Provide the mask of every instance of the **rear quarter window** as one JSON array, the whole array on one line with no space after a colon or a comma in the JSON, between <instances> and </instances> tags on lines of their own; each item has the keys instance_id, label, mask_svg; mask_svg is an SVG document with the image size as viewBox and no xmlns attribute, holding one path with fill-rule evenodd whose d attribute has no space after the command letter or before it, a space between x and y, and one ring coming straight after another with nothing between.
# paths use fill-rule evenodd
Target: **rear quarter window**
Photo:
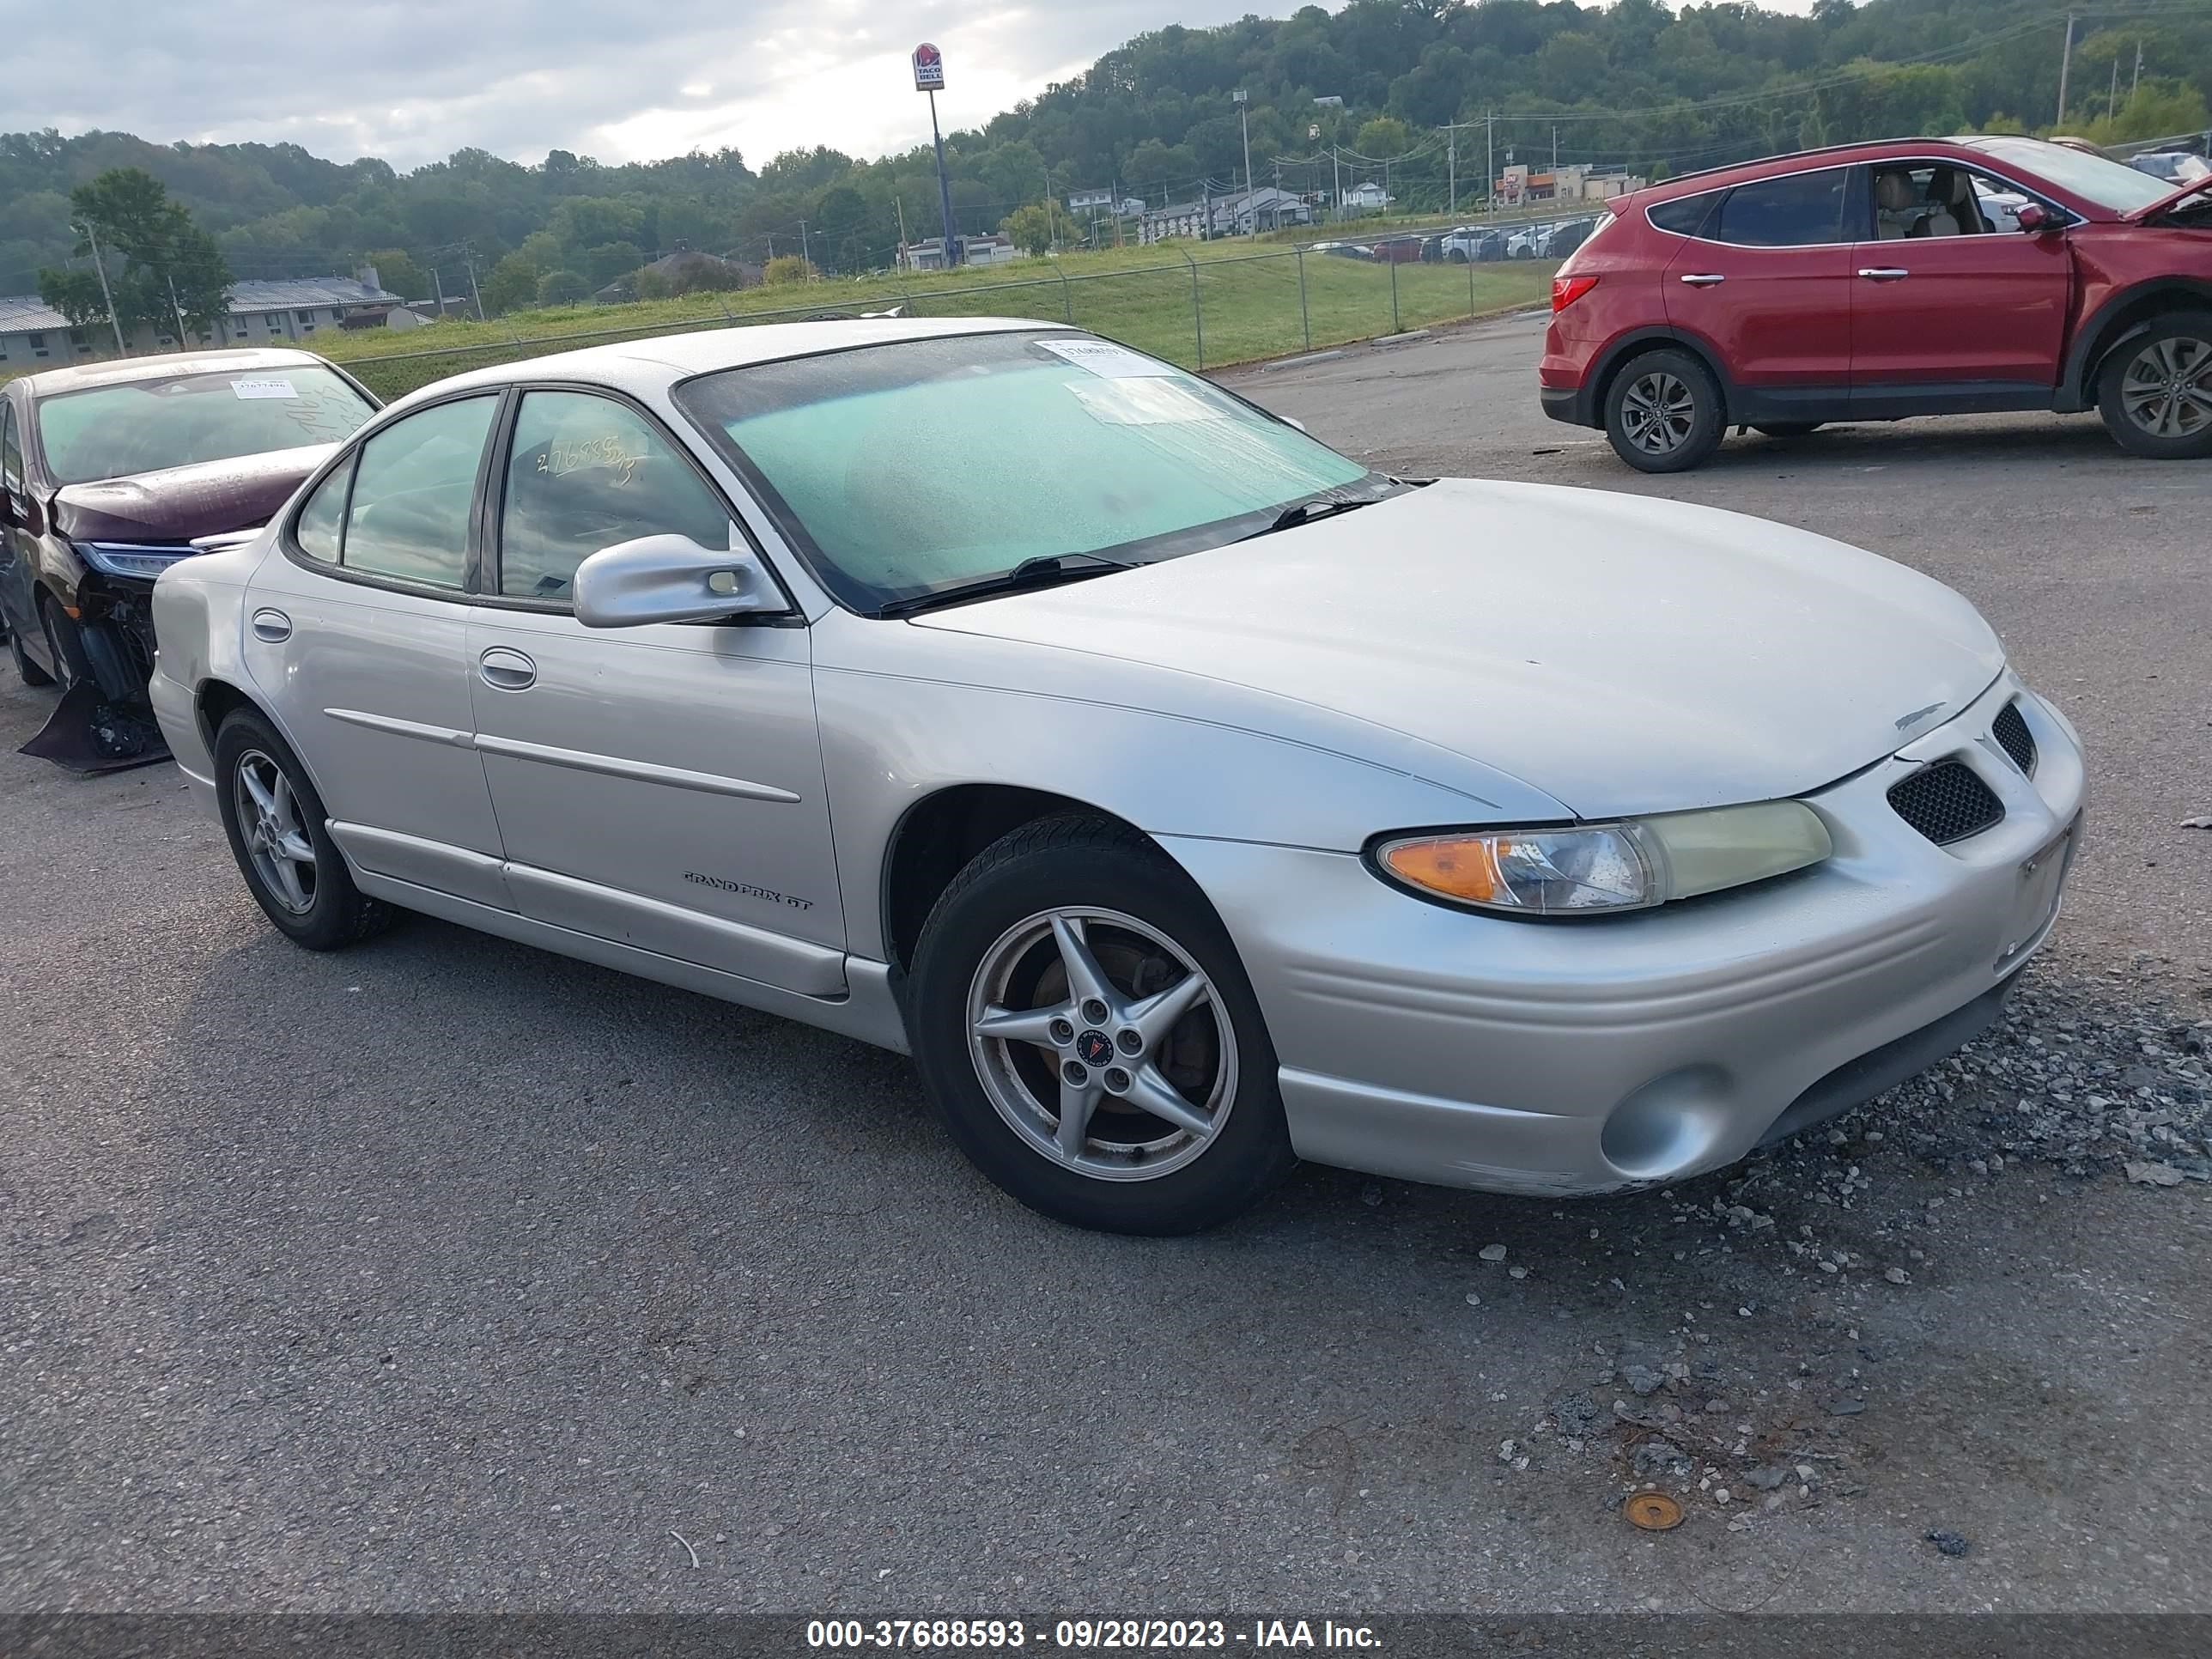
<instances>
[{"instance_id":1,"label":"rear quarter window","mask_svg":"<svg viewBox=\"0 0 2212 1659\"><path fill-rule=\"evenodd\" d=\"M1705 233L1718 204L1722 192L1709 192L1655 204L1647 210L1646 217L1656 228L1686 236L1698 236Z\"/></svg>"}]
</instances>

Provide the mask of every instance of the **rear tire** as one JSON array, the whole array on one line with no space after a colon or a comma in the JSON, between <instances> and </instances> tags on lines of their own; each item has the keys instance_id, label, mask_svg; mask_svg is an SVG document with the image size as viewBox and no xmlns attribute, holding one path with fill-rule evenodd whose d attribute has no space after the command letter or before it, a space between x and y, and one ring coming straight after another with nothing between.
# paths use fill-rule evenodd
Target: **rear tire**
<instances>
[{"instance_id":1,"label":"rear tire","mask_svg":"<svg viewBox=\"0 0 2212 1659\"><path fill-rule=\"evenodd\" d=\"M1673 473L1694 468L1711 458L1724 434L1726 414L1721 387L1704 362L1688 351L1664 348L1638 356L1620 368L1607 389L1604 414L1605 430L1617 455L1633 468L1650 474Z\"/></svg>"},{"instance_id":2,"label":"rear tire","mask_svg":"<svg viewBox=\"0 0 2212 1659\"><path fill-rule=\"evenodd\" d=\"M360 892L326 828L325 808L295 753L266 720L255 710L240 708L225 718L216 737L215 755L218 803L226 834L246 885L272 924L296 944L316 951L332 951L365 939L386 928L393 916L392 906Z\"/></svg>"},{"instance_id":3,"label":"rear tire","mask_svg":"<svg viewBox=\"0 0 2212 1659\"><path fill-rule=\"evenodd\" d=\"M1135 831L1093 817L1061 816L1019 827L977 856L936 902L915 952L909 1010L915 1053L925 1084L956 1142L981 1172L1025 1206L1068 1224L1125 1234L1165 1236L1197 1232L1230 1219L1255 1202L1296 1164L1276 1081L1277 1061L1261 1014L1228 933L1189 877Z\"/></svg>"},{"instance_id":4,"label":"rear tire","mask_svg":"<svg viewBox=\"0 0 2212 1659\"><path fill-rule=\"evenodd\" d=\"M2158 459L2192 459L2212 456L2212 312L2179 312L2158 319L2148 330L2107 356L2100 370L2098 410L2107 430L2122 448L2135 455Z\"/></svg>"}]
</instances>

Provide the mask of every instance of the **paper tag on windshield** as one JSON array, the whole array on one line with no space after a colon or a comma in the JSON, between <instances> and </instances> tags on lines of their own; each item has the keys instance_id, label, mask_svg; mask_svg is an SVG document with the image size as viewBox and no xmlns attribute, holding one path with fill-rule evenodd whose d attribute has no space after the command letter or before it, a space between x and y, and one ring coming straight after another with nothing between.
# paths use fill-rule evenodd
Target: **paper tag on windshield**
<instances>
[{"instance_id":1,"label":"paper tag on windshield","mask_svg":"<svg viewBox=\"0 0 2212 1659\"><path fill-rule=\"evenodd\" d=\"M1045 340L1037 342L1043 349L1101 377L1110 379L1162 378L1176 373L1170 367L1110 342L1091 339Z\"/></svg>"},{"instance_id":2,"label":"paper tag on windshield","mask_svg":"<svg viewBox=\"0 0 2212 1659\"><path fill-rule=\"evenodd\" d=\"M234 380L231 383L234 396L241 400L268 399L296 400L299 395L291 380L283 378L258 377Z\"/></svg>"}]
</instances>

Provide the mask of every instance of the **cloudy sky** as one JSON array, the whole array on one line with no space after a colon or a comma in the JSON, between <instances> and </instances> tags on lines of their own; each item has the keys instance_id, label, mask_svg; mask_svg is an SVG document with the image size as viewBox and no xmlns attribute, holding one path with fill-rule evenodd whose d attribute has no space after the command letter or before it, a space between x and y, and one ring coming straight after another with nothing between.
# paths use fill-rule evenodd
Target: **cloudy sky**
<instances>
[{"instance_id":1,"label":"cloudy sky","mask_svg":"<svg viewBox=\"0 0 2212 1659\"><path fill-rule=\"evenodd\" d=\"M404 169L468 144L531 162L555 146L617 161L734 143L757 165L783 149L825 143L867 157L927 139L927 102L912 90L907 54L924 39L944 49L949 82L939 105L947 128L975 123L1083 67L1130 35L1176 21L1197 27L1253 12L1287 15L1299 0L1044 0L1024 6L987 0L200 0L180 10L169 0L96 0L97 27L68 5L13 9L7 57L39 72L10 77L0 98L0 130L110 128L157 140L294 142L334 160L377 154Z\"/></svg>"}]
</instances>

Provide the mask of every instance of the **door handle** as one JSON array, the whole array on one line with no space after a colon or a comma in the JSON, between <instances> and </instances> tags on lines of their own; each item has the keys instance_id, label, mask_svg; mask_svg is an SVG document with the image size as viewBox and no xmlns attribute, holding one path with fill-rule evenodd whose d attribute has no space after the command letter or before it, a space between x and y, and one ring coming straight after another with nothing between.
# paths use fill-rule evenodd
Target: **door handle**
<instances>
[{"instance_id":1,"label":"door handle","mask_svg":"<svg viewBox=\"0 0 2212 1659\"><path fill-rule=\"evenodd\" d=\"M1717 285L1726 280L1723 274L1686 274L1678 279L1685 284L1695 287L1708 287Z\"/></svg>"},{"instance_id":2,"label":"door handle","mask_svg":"<svg viewBox=\"0 0 2212 1659\"><path fill-rule=\"evenodd\" d=\"M479 677L491 688L508 691L518 691L528 689L536 682L538 670L534 662L522 653L506 647L493 647L483 653L479 660Z\"/></svg>"},{"instance_id":3,"label":"door handle","mask_svg":"<svg viewBox=\"0 0 2212 1659\"><path fill-rule=\"evenodd\" d=\"M251 617L251 628L255 637L265 642L281 642L289 638L292 632L292 622L285 614L274 609L264 608L256 611Z\"/></svg>"},{"instance_id":4,"label":"door handle","mask_svg":"<svg viewBox=\"0 0 2212 1659\"><path fill-rule=\"evenodd\" d=\"M1910 276L1909 270L1903 268L1861 268L1856 274L1862 279L1881 282L1893 282L1905 279Z\"/></svg>"}]
</instances>

